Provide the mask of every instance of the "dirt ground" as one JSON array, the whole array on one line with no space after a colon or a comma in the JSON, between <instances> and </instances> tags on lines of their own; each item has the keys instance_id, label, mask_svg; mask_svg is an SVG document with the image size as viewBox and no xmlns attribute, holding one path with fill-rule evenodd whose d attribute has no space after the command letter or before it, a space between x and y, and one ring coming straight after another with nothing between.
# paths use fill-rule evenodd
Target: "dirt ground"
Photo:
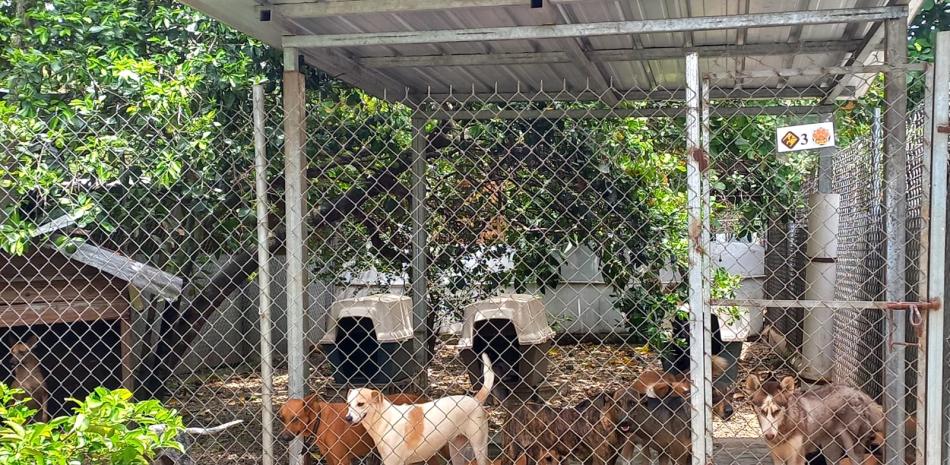
<instances>
[{"instance_id":1,"label":"dirt ground","mask_svg":"<svg viewBox=\"0 0 950 465\"><path fill-rule=\"evenodd\" d=\"M261 381L259 373L245 367L221 370L183 380L168 405L182 412L187 426L212 426L241 418L245 423L213 436L199 438L191 449L191 455L198 464L240 465L261 463ZM658 364L656 357L630 345L578 344L553 346L548 353L550 364L547 382L555 391L549 402L555 405L573 405L595 391L629 383L643 370ZM430 397L470 392L470 385L456 346L446 343L437 348L436 358L429 371L430 386L426 393ZM714 420L715 438L758 438L759 429L751 410L738 389L734 405L736 412L729 421ZM746 343L740 363L740 380L750 373L780 375L789 374L780 367L782 361L771 355L763 345ZM310 362L319 370L308 379L311 390L322 391L330 380L325 374L330 368L318 351L310 355ZM275 375L275 407L286 399L286 370L278 369ZM493 432L497 431L504 419L501 407L489 407ZM274 450L279 463L286 461L286 444L276 440ZM279 425L275 423L275 431L279 433Z\"/></svg>"}]
</instances>

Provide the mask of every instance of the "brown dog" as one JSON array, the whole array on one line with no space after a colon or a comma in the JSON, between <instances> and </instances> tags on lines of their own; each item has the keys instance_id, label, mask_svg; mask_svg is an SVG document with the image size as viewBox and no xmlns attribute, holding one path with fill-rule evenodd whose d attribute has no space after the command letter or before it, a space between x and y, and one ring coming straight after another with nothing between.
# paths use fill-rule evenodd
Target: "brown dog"
<instances>
[{"instance_id":1,"label":"brown dog","mask_svg":"<svg viewBox=\"0 0 950 465\"><path fill-rule=\"evenodd\" d=\"M504 426L504 438L508 458L516 461L525 458L531 462L525 465L546 464L554 461L559 462L561 457L573 456L585 462L595 465L612 465L619 455L622 438L619 430L624 427L621 423L616 405L610 393L601 393L592 398L585 400L573 407L559 408L533 403L527 403L515 410Z\"/></svg>"},{"instance_id":2,"label":"brown dog","mask_svg":"<svg viewBox=\"0 0 950 465\"><path fill-rule=\"evenodd\" d=\"M628 439L621 456L631 460L634 445L639 445L652 452L656 453L660 464L669 464L688 465L691 461L691 434L690 423L692 410L689 402L691 383L687 376L662 372L655 370L647 370L639 375L630 388L618 392L615 397L623 416L622 424L634 425L631 431L621 431ZM714 383L712 394L714 414L725 420L731 416L734 410L731 404L732 394L726 391L721 384ZM720 379L727 365L727 360L713 355L712 360L712 379Z\"/></svg>"},{"instance_id":3,"label":"brown dog","mask_svg":"<svg viewBox=\"0 0 950 465\"><path fill-rule=\"evenodd\" d=\"M49 396L44 377L40 365L40 361L34 350L38 340L36 336L30 336L27 340L14 343L10 348L10 353L13 360L13 368L14 376L12 387L22 389L26 397L30 398L29 407L38 411L31 421L44 422L48 420L47 400Z\"/></svg>"},{"instance_id":4,"label":"brown dog","mask_svg":"<svg viewBox=\"0 0 950 465\"><path fill-rule=\"evenodd\" d=\"M284 426L280 439L289 441L295 437L301 437L308 447L316 447L328 465L351 465L355 459L366 457L374 448L373 441L363 426L349 424L345 419L347 415L347 403L329 403L321 401L317 395L310 395L303 399L290 399L281 406L278 413ZM410 394L394 394L386 397L392 402L401 405L407 405L422 401L422 397ZM434 465L439 464L439 455L427 463ZM305 454L305 463L309 463L310 454ZM443 450L443 456L447 457L448 452Z\"/></svg>"}]
</instances>

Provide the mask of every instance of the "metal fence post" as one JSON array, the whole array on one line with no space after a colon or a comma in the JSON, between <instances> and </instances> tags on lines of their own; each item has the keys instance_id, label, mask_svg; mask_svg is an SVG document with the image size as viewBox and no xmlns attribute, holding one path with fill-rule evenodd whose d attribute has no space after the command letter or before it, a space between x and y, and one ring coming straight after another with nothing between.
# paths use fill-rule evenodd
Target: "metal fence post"
<instances>
[{"instance_id":1,"label":"metal fence post","mask_svg":"<svg viewBox=\"0 0 950 465\"><path fill-rule=\"evenodd\" d=\"M271 334L271 287L268 214L269 210L267 202L267 172L264 95L264 88L258 84L253 87L253 120L255 159L255 172L258 262L259 268L258 278L259 292L260 355L262 386L262 465L272 465L274 461L273 442L273 407L272 403L273 389Z\"/></svg>"},{"instance_id":2,"label":"metal fence post","mask_svg":"<svg viewBox=\"0 0 950 465\"><path fill-rule=\"evenodd\" d=\"M902 301L906 294L905 274L906 266L907 158L906 145L907 72L902 66L906 64L907 48L907 24L905 18L886 21L886 64L896 67L885 73L885 102L884 125L885 169L886 251L886 300L891 301ZM906 386L905 381L905 353L903 345L905 334L905 311L897 310L887 315L885 326L885 362L884 403L888 427L885 442L885 462L889 465L902 464L905 441L904 431Z\"/></svg>"},{"instance_id":3,"label":"metal fence post","mask_svg":"<svg viewBox=\"0 0 950 465\"><path fill-rule=\"evenodd\" d=\"M305 123L305 78L298 68L298 54L296 49L285 47L283 85L285 176L286 204L287 304L288 398L303 398L305 385L305 370L303 341L304 335L306 239L304 220L306 208L306 192ZM300 463L303 446L301 439L294 439L290 446L290 464L295 465Z\"/></svg>"},{"instance_id":4,"label":"metal fence post","mask_svg":"<svg viewBox=\"0 0 950 465\"><path fill-rule=\"evenodd\" d=\"M709 248L711 231L711 202L710 185L706 171L701 169L701 195L700 193L702 226L701 243L702 247L703 295L702 330L703 340L703 382L702 386L705 403L709 409L712 405L711 334L711 293L713 281L713 267L711 258L708 252ZM701 107L701 139L703 151L706 155L707 163L710 158L711 140L709 89L709 80L705 78L702 82ZM707 455L711 458L713 451L713 440L712 433L713 425L711 412L705 415L704 433Z\"/></svg>"},{"instance_id":5,"label":"metal fence post","mask_svg":"<svg viewBox=\"0 0 950 465\"><path fill-rule=\"evenodd\" d=\"M691 418L692 465L705 465L710 462L706 444L711 441L711 431L705 426L711 414L711 405L707 402L711 388L707 385L705 373L709 368L707 359L705 322L708 318L708 301L705 297L704 269L707 250L704 238L709 239L704 233L702 177L708 163L708 157L703 148L701 137L702 128L701 113L701 88L698 55L693 53L686 55L686 63L687 143L687 188L688 234L689 238L688 257L690 356L691 361L690 378L692 385L703 388L690 390L690 403L693 414Z\"/></svg>"},{"instance_id":6,"label":"metal fence post","mask_svg":"<svg viewBox=\"0 0 950 465\"><path fill-rule=\"evenodd\" d=\"M928 123L930 136L930 197L928 297L941 302L942 308L927 313L927 338L924 342L926 349L926 422L925 465L936 465L940 463L942 450L947 441L943 440L942 428L947 419L943 414L944 370L944 335L945 287L948 162L948 136L946 128L950 127L950 47L950 32L941 32L937 34L931 93L932 97L932 108L928 108L931 117ZM946 463L950 464L950 454L946 454Z\"/></svg>"},{"instance_id":7,"label":"metal fence post","mask_svg":"<svg viewBox=\"0 0 950 465\"><path fill-rule=\"evenodd\" d=\"M428 338L430 337L428 324L427 279L427 233L425 227L427 215L425 201L427 189L426 180L426 159L425 155L427 142L424 132L425 119L419 114L415 114L412 120L413 133L412 146L411 175L412 262L411 293L413 305L413 322L415 345L415 360L420 369L416 380L417 388L423 389L427 382L425 369L429 360Z\"/></svg>"}]
</instances>

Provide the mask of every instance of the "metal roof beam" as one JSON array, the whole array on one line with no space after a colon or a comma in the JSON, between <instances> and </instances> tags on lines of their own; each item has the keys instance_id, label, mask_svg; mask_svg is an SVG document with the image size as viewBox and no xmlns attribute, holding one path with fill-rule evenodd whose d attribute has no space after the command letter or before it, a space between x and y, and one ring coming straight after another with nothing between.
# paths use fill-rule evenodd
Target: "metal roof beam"
<instances>
[{"instance_id":1,"label":"metal roof beam","mask_svg":"<svg viewBox=\"0 0 950 465\"><path fill-rule=\"evenodd\" d=\"M424 115L430 119L463 121L468 120L486 120L499 119L503 120L524 119L530 120L539 119L601 119L635 117L685 117L688 109L684 107L678 108L648 108L582 109L542 110L489 110L467 111L463 110L455 111L439 111ZM740 115L749 116L784 115L814 115L831 113L836 108L832 105L819 106L723 107L711 107L711 115L725 117Z\"/></svg>"},{"instance_id":2,"label":"metal roof beam","mask_svg":"<svg viewBox=\"0 0 950 465\"><path fill-rule=\"evenodd\" d=\"M331 75L356 84L363 90L369 94L385 100L404 97L408 90L406 86L380 71L372 70L363 66L353 59L345 55L339 50L323 49L297 50L309 64ZM279 14L274 14L271 19L285 31L289 33L311 33L311 31L292 19ZM291 47L284 47L285 53Z\"/></svg>"},{"instance_id":3,"label":"metal roof beam","mask_svg":"<svg viewBox=\"0 0 950 465\"><path fill-rule=\"evenodd\" d=\"M641 61L680 58L689 53L698 53L702 58L818 54L832 52L852 52L865 43L860 40L843 40L841 41L814 41L794 44L784 43L775 43L738 45L709 45L684 48L678 47L664 47L640 49L619 49L597 50L589 52L590 60L598 62L625 61ZM533 52L445 55L426 55L383 57L366 57L358 60L360 64L368 68L377 69L407 67L484 66L571 63L571 55L562 51L554 52Z\"/></svg>"},{"instance_id":4,"label":"metal roof beam","mask_svg":"<svg viewBox=\"0 0 950 465\"><path fill-rule=\"evenodd\" d=\"M269 10L290 18L313 18L348 15L388 13L403 13L427 11L441 11L455 9L463 9L485 7L519 7L530 8L531 2L527 0L349 0L347 1L328 1L304 3L281 3L261 6L258 10ZM547 0L546 3L571 3L583 0Z\"/></svg>"},{"instance_id":5,"label":"metal roof beam","mask_svg":"<svg viewBox=\"0 0 950 465\"><path fill-rule=\"evenodd\" d=\"M883 24L874 24L868 31L863 40L862 46L855 51L845 62L845 66L867 64L871 61L872 53L878 50L884 38L884 31ZM824 103L830 103L840 97L846 87L859 87L863 88L857 94L862 95L868 86L864 83L854 81L868 80L868 75L861 78L852 77L847 79L845 75L836 77L837 82L828 94ZM924 0L910 0L907 6L907 21L909 25L920 11Z\"/></svg>"},{"instance_id":6,"label":"metal roof beam","mask_svg":"<svg viewBox=\"0 0 950 465\"><path fill-rule=\"evenodd\" d=\"M812 25L836 23L873 22L906 17L907 8L901 6L750 14L650 20L528 26L421 31L291 36L283 37L282 47L315 48L398 45L428 43L478 42L483 41L549 39L668 32L675 32L752 27L790 26L799 24Z\"/></svg>"},{"instance_id":7,"label":"metal roof beam","mask_svg":"<svg viewBox=\"0 0 950 465\"><path fill-rule=\"evenodd\" d=\"M599 99L599 94L588 91L562 89L528 90L517 92L460 90L446 93L442 92L418 92L411 95L412 101L441 103L452 102L510 102L543 101L595 101ZM827 94L825 89L815 87L799 88L786 87L779 89L769 88L747 89L732 89L714 88L710 90L710 100L796 99L813 98L823 98ZM684 89L655 90L651 91L631 90L625 91L618 89L617 94L625 101L683 101L685 93Z\"/></svg>"},{"instance_id":8,"label":"metal roof beam","mask_svg":"<svg viewBox=\"0 0 950 465\"><path fill-rule=\"evenodd\" d=\"M567 53L574 63L582 69L588 71L589 79L593 80L596 86L605 89L600 99L611 105L616 104L619 100L615 93L610 81L598 64L592 61L588 56L589 52L585 43L579 38L576 37L572 38L568 38L564 40ZM569 24L573 24L571 16L561 8L557 7L547 13L548 17L553 23L557 23L561 20Z\"/></svg>"}]
</instances>

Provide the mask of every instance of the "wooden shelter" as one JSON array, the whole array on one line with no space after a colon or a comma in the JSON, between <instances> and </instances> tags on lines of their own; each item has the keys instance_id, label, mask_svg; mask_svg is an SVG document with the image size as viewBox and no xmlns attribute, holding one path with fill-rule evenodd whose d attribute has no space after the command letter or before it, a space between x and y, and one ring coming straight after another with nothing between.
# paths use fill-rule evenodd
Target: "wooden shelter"
<instances>
[{"instance_id":1,"label":"wooden shelter","mask_svg":"<svg viewBox=\"0 0 950 465\"><path fill-rule=\"evenodd\" d=\"M67 397L81 398L97 386L133 389L133 348L131 291L142 292L173 300L181 294L182 280L107 249L87 243L80 243L68 248L40 247L20 256L0 255L0 340L4 341L0 353L4 361L8 361L10 344L30 334L36 335L40 342L36 349L51 397L49 408L51 415L61 412ZM50 233L71 225L72 220L60 218L40 227L42 233ZM0 379L8 383L13 380L10 363L4 363L0 369Z\"/></svg>"}]
</instances>

